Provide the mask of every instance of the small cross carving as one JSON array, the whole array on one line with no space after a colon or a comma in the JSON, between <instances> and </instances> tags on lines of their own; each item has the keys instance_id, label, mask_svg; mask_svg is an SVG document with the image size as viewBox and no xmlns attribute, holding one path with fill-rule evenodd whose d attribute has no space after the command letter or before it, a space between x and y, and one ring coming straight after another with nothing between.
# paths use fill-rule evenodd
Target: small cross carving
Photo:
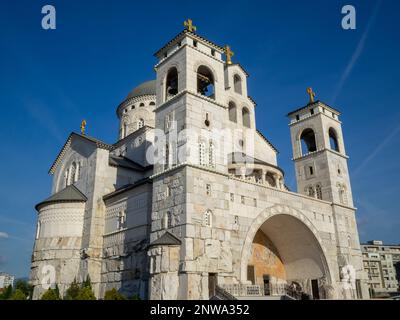
<instances>
[{"instance_id":1,"label":"small cross carving","mask_svg":"<svg viewBox=\"0 0 400 320\"><path fill-rule=\"evenodd\" d=\"M82 120L80 128L81 130L81 134L84 135L85 135L86 121L87 120Z\"/></svg>"},{"instance_id":2,"label":"small cross carving","mask_svg":"<svg viewBox=\"0 0 400 320\"><path fill-rule=\"evenodd\" d=\"M309 87L308 89L307 87L307 92L310 98L309 103L313 103L315 99L316 94L315 93L311 87Z\"/></svg>"},{"instance_id":3,"label":"small cross carving","mask_svg":"<svg viewBox=\"0 0 400 320\"><path fill-rule=\"evenodd\" d=\"M190 19L186 19L188 20L184 21L184 25L189 32L196 32L197 29L195 25L194 27L192 20Z\"/></svg>"},{"instance_id":4,"label":"small cross carving","mask_svg":"<svg viewBox=\"0 0 400 320\"><path fill-rule=\"evenodd\" d=\"M231 59L233 55L234 57L234 53L231 49L230 46L226 45L224 49L225 49L226 60L227 64L232 64L232 60Z\"/></svg>"}]
</instances>

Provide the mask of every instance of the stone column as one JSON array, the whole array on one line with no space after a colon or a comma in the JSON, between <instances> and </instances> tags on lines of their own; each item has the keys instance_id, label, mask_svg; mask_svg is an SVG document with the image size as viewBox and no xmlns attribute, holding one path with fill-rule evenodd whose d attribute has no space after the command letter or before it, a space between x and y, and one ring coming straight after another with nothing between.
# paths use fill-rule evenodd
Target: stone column
<instances>
[{"instance_id":1,"label":"stone column","mask_svg":"<svg viewBox=\"0 0 400 320\"><path fill-rule=\"evenodd\" d=\"M262 184L266 184L266 170L264 169L262 169Z\"/></svg>"}]
</instances>

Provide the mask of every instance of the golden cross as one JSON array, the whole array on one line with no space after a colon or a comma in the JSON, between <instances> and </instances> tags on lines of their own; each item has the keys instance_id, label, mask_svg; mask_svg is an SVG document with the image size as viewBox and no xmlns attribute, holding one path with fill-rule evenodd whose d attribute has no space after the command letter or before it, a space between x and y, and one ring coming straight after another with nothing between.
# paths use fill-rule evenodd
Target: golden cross
<instances>
[{"instance_id":1,"label":"golden cross","mask_svg":"<svg viewBox=\"0 0 400 320\"><path fill-rule=\"evenodd\" d=\"M227 64L232 64L232 60L231 59L233 55L234 57L234 52L232 51L228 45L227 44L224 48L225 50L226 60Z\"/></svg>"},{"instance_id":2,"label":"golden cross","mask_svg":"<svg viewBox=\"0 0 400 320\"><path fill-rule=\"evenodd\" d=\"M188 31L192 32L196 32L197 29L196 26L193 25L193 23L191 19L186 19L188 20L184 21L184 25Z\"/></svg>"},{"instance_id":3,"label":"golden cross","mask_svg":"<svg viewBox=\"0 0 400 320\"><path fill-rule=\"evenodd\" d=\"M310 101L308 102L313 103L316 95L314 91L313 93L313 89L310 87L308 88L307 89L307 93L308 93L310 97Z\"/></svg>"},{"instance_id":4,"label":"golden cross","mask_svg":"<svg viewBox=\"0 0 400 320\"><path fill-rule=\"evenodd\" d=\"M80 128L81 130L81 134L84 135L85 135L86 121L87 120L82 120Z\"/></svg>"}]
</instances>

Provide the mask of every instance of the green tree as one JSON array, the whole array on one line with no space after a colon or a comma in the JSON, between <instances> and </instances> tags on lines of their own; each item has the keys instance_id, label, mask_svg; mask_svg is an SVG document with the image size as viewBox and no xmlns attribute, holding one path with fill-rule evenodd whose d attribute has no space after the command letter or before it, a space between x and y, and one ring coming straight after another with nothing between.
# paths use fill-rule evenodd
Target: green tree
<instances>
[{"instance_id":1,"label":"green tree","mask_svg":"<svg viewBox=\"0 0 400 320\"><path fill-rule=\"evenodd\" d=\"M87 288L85 287L92 289L90 276L88 274L85 280L82 284L82 288Z\"/></svg>"},{"instance_id":2,"label":"green tree","mask_svg":"<svg viewBox=\"0 0 400 320\"><path fill-rule=\"evenodd\" d=\"M80 292L80 287L76 281L76 279L74 279L70 286L66 291L65 299L68 300L77 300L77 298Z\"/></svg>"},{"instance_id":3,"label":"green tree","mask_svg":"<svg viewBox=\"0 0 400 320\"><path fill-rule=\"evenodd\" d=\"M77 300L96 300L96 298L91 288L89 287L84 287L79 290L79 293L76 299Z\"/></svg>"},{"instance_id":4,"label":"green tree","mask_svg":"<svg viewBox=\"0 0 400 320\"><path fill-rule=\"evenodd\" d=\"M10 299L10 298L12 294L13 289L11 285L7 286L9 287L6 287L0 295L0 300L6 300Z\"/></svg>"},{"instance_id":5,"label":"green tree","mask_svg":"<svg viewBox=\"0 0 400 320\"><path fill-rule=\"evenodd\" d=\"M22 280L21 279L17 281L15 285L15 289L17 289L23 292L27 298L32 299L33 288L34 287L27 282L28 281Z\"/></svg>"},{"instance_id":6,"label":"green tree","mask_svg":"<svg viewBox=\"0 0 400 320\"><path fill-rule=\"evenodd\" d=\"M59 294L56 289L52 289L50 288L42 295L41 300L60 300L60 298Z\"/></svg>"},{"instance_id":7,"label":"green tree","mask_svg":"<svg viewBox=\"0 0 400 320\"><path fill-rule=\"evenodd\" d=\"M19 289L16 289L12 295L10 299L11 300L27 300L27 297L23 291Z\"/></svg>"},{"instance_id":8,"label":"green tree","mask_svg":"<svg viewBox=\"0 0 400 320\"><path fill-rule=\"evenodd\" d=\"M114 288L105 292L104 300L127 300L127 299L124 295L120 293Z\"/></svg>"}]
</instances>

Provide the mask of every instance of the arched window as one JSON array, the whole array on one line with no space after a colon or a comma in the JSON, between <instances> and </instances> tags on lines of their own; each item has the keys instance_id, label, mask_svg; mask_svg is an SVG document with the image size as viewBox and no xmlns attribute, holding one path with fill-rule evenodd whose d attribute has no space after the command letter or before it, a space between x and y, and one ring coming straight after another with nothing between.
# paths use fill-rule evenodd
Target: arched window
<instances>
[{"instance_id":1,"label":"arched window","mask_svg":"<svg viewBox=\"0 0 400 320\"><path fill-rule=\"evenodd\" d=\"M169 210L167 213L167 228L171 228L172 226L172 214Z\"/></svg>"},{"instance_id":2,"label":"arched window","mask_svg":"<svg viewBox=\"0 0 400 320\"><path fill-rule=\"evenodd\" d=\"M143 126L144 128L144 121L141 117L138 121L138 129L142 128Z\"/></svg>"},{"instance_id":3,"label":"arched window","mask_svg":"<svg viewBox=\"0 0 400 320\"><path fill-rule=\"evenodd\" d=\"M205 144L204 142L200 142L199 145L199 164L202 166L206 165L205 150Z\"/></svg>"},{"instance_id":4,"label":"arched window","mask_svg":"<svg viewBox=\"0 0 400 320\"><path fill-rule=\"evenodd\" d=\"M41 222L39 220L37 223L36 235L35 239L39 239L41 226Z\"/></svg>"},{"instance_id":5,"label":"arched window","mask_svg":"<svg viewBox=\"0 0 400 320\"><path fill-rule=\"evenodd\" d=\"M317 151L316 145L316 141L314 132L312 129L308 128L303 131L300 137L301 143L301 154L304 155L308 154L308 153Z\"/></svg>"},{"instance_id":6,"label":"arched window","mask_svg":"<svg viewBox=\"0 0 400 320\"><path fill-rule=\"evenodd\" d=\"M307 189L307 195L310 197L315 197L315 191L313 187L314 186L309 186Z\"/></svg>"},{"instance_id":7,"label":"arched window","mask_svg":"<svg viewBox=\"0 0 400 320\"><path fill-rule=\"evenodd\" d=\"M65 173L65 186L66 188L69 184L69 169L67 169Z\"/></svg>"},{"instance_id":8,"label":"arched window","mask_svg":"<svg viewBox=\"0 0 400 320\"><path fill-rule=\"evenodd\" d=\"M235 74L233 79L234 83L234 91L239 94L242 94L242 81L240 76L236 74Z\"/></svg>"},{"instance_id":9,"label":"arched window","mask_svg":"<svg viewBox=\"0 0 400 320\"><path fill-rule=\"evenodd\" d=\"M164 169L168 169L170 165L170 147L168 143L166 143L165 148L165 165Z\"/></svg>"},{"instance_id":10,"label":"arched window","mask_svg":"<svg viewBox=\"0 0 400 320\"><path fill-rule=\"evenodd\" d=\"M335 150L335 151L340 152L339 147L336 131L332 128L330 128L329 131L329 135L330 149Z\"/></svg>"},{"instance_id":11,"label":"arched window","mask_svg":"<svg viewBox=\"0 0 400 320\"><path fill-rule=\"evenodd\" d=\"M215 167L215 155L214 144L211 140L209 143L209 166L211 167Z\"/></svg>"},{"instance_id":12,"label":"arched window","mask_svg":"<svg viewBox=\"0 0 400 320\"><path fill-rule=\"evenodd\" d=\"M155 101L154 103L153 101L149 103L149 106L155 106Z\"/></svg>"},{"instance_id":13,"label":"arched window","mask_svg":"<svg viewBox=\"0 0 400 320\"><path fill-rule=\"evenodd\" d=\"M322 189L320 184L317 184L316 187L316 195L317 199L323 200L322 199Z\"/></svg>"},{"instance_id":14,"label":"arched window","mask_svg":"<svg viewBox=\"0 0 400 320\"><path fill-rule=\"evenodd\" d=\"M178 93L178 72L176 68L174 67L172 67L168 72L166 79L166 83L165 90L166 88L165 99L168 100L174 96Z\"/></svg>"},{"instance_id":15,"label":"arched window","mask_svg":"<svg viewBox=\"0 0 400 320\"><path fill-rule=\"evenodd\" d=\"M200 66L197 71L197 92L202 95L206 96L210 98L215 99L214 77L211 71L208 67L204 66Z\"/></svg>"},{"instance_id":16,"label":"arched window","mask_svg":"<svg viewBox=\"0 0 400 320\"><path fill-rule=\"evenodd\" d=\"M339 185L339 197L340 203L347 205L347 193L346 186L343 185Z\"/></svg>"},{"instance_id":17,"label":"arched window","mask_svg":"<svg viewBox=\"0 0 400 320\"><path fill-rule=\"evenodd\" d=\"M212 214L211 210L207 210L204 214L204 218L203 221L205 226L212 227Z\"/></svg>"},{"instance_id":18,"label":"arched window","mask_svg":"<svg viewBox=\"0 0 400 320\"><path fill-rule=\"evenodd\" d=\"M123 211L119 212L117 224L117 229L120 230L126 227L126 213L124 209Z\"/></svg>"},{"instance_id":19,"label":"arched window","mask_svg":"<svg viewBox=\"0 0 400 320\"><path fill-rule=\"evenodd\" d=\"M245 106L242 110L242 118L243 126L249 128L250 128L250 113L249 111Z\"/></svg>"},{"instance_id":20,"label":"arched window","mask_svg":"<svg viewBox=\"0 0 400 320\"><path fill-rule=\"evenodd\" d=\"M77 166L76 162L74 162L71 164L70 175L70 183L68 184L72 184L77 181Z\"/></svg>"},{"instance_id":21,"label":"arched window","mask_svg":"<svg viewBox=\"0 0 400 320\"><path fill-rule=\"evenodd\" d=\"M139 107L144 107L146 105L144 103L140 103Z\"/></svg>"},{"instance_id":22,"label":"arched window","mask_svg":"<svg viewBox=\"0 0 400 320\"><path fill-rule=\"evenodd\" d=\"M233 122L237 122L237 114L236 105L233 101L229 102L228 110L229 112L229 120Z\"/></svg>"}]
</instances>

